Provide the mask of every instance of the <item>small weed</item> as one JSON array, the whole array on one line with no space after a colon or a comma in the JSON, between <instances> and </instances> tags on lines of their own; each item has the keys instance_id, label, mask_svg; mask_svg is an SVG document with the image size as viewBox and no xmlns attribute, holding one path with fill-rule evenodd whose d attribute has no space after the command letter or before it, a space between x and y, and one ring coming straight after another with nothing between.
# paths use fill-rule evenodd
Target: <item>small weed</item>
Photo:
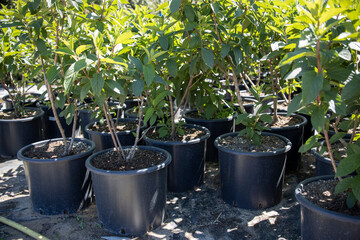
<instances>
[{"instance_id":1,"label":"small weed","mask_svg":"<svg viewBox=\"0 0 360 240\"><path fill-rule=\"evenodd\" d=\"M84 229L84 225L83 218L82 216L77 216L76 218L78 222L81 229Z\"/></svg>"}]
</instances>

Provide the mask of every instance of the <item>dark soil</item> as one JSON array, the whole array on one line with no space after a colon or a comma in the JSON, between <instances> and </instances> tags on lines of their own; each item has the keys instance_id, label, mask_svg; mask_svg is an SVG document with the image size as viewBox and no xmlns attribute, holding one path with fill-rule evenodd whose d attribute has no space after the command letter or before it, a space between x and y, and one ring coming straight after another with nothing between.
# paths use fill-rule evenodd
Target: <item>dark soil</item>
<instances>
[{"instance_id":1,"label":"dark soil","mask_svg":"<svg viewBox=\"0 0 360 240\"><path fill-rule=\"evenodd\" d=\"M175 138L170 138L172 137L168 135L160 138L159 135L159 134L156 129L153 130L148 132L146 135L151 139L162 141L184 142L190 141L195 139L199 139L200 138L206 134L206 132L202 130L188 127L184 126L182 126L181 129L182 129L184 133L183 135L179 134L176 135Z\"/></svg>"},{"instance_id":2,"label":"dark soil","mask_svg":"<svg viewBox=\"0 0 360 240\"><path fill-rule=\"evenodd\" d=\"M131 122L119 122L117 126L116 127L116 131L118 132L125 131L136 130L138 122L134 121L129 121ZM109 132L109 130L107 124L95 124L89 128L91 131L95 131L103 133L108 132Z\"/></svg>"},{"instance_id":3,"label":"dark soil","mask_svg":"<svg viewBox=\"0 0 360 240\"><path fill-rule=\"evenodd\" d=\"M346 149L340 142L336 142L336 143L331 144L332 152L334 157L336 161L339 161L347 156ZM327 150L321 155L327 158L330 158L329 153ZM320 152L321 150L321 148L325 147L323 146L317 151Z\"/></svg>"},{"instance_id":4,"label":"dark soil","mask_svg":"<svg viewBox=\"0 0 360 240\"><path fill-rule=\"evenodd\" d=\"M288 116L278 115L278 121L268 126L271 127L284 127L293 126L301 123L302 121L301 119L293 116Z\"/></svg>"},{"instance_id":5,"label":"dark soil","mask_svg":"<svg viewBox=\"0 0 360 240\"><path fill-rule=\"evenodd\" d=\"M285 142L277 137L273 136L262 136L260 140L260 145L258 146L254 145L253 141L249 141L246 137L241 136L237 136L233 137L229 136L225 138L221 138L219 142L223 147L241 152L269 152L279 150L277 149L285 148L286 144Z\"/></svg>"},{"instance_id":6,"label":"dark soil","mask_svg":"<svg viewBox=\"0 0 360 240\"><path fill-rule=\"evenodd\" d=\"M122 171L137 170L147 168L158 165L165 161L167 157L163 153L159 152L141 149L137 149L134 156L132 160L125 160L119 157L118 153L115 151L110 151L104 154L99 155L92 159L91 163L94 167L105 170L116 171ZM128 153L128 151L125 152Z\"/></svg>"},{"instance_id":7,"label":"dark soil","mask_svg":"<svg viewBox=\"0 0 360 240\"><path fill-rule=\"evenodd\" d=\"M8 111L0 111L0 119L8 120L12 120L23 119L36 116L38 113L39 115L39 111L27 109L24 109L24 114L21 116L16 116L15 111L12 110Z\"/></svg>"},{"instance_id":8,"label":"dark soil","mask_svg":"<svg viewBox=\"0 0 360 240\"><path fill-rule=\"evenodd\" d=\"M205 116L201 115L196 111L191 112L187 113L186 112L186 117L197 119L206 119ZM232 114L230 113L226 116L222 116L218 118L210 118L213 119L222 119L227 118L232 116ZM226 114L224 113L226 112L222 113L222 115Z\"/></svg>"},{"instance_id":9,"label":"dark soil","mask_svg":"<svg viewBox=\"0 0 360 240\"><path fill-rule=\"evenodd\" d=\"M321 180L309 183L303 187L302 195L308 200L314 204L320 207L328 210L350 215L355 216L360 216L360 208L356 206L350 209L346 207L346 201L347 195L344 193L334 194L335 187L339 180L332 179L330 180Z\"/></svg>"},{"instance_id":10,"label":"dark soil","mask_svg":"<svg viewBox=\"0 0 360 240\"><path fill-rule=\"evenodd\" d=\"M28 151L24 152L23 153L24 156L29 158L36 159L52 159L61 157L65 157L64 154L64 148L63 141L53 141L51 142L47 142L42 145L35 146L31 147ZM72 149L70 152L67 156L75 155L86 151L90 146L83 142L74 142Z\"/></svg>"}]
</instances>

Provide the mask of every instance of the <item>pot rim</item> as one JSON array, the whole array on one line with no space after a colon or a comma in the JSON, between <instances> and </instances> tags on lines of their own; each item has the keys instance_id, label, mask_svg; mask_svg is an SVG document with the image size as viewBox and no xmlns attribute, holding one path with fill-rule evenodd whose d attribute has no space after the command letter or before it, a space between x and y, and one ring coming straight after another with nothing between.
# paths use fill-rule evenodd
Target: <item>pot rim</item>
<instances>
[{"instance_id":1,"label":"pot rim","mask_svg":"<svg viewBox=\"0 0 360 240\"><path fill-rule=\"evenodd\" d=\"M205 131L205 135L200 137L201 138L197 138L190 141L164 141L152 139L145 135L144 138L145 141L150 141L157 144L164 144L171 143L171 145L180 145L195 144L206 140L210 137L211 133L210 132L206 127L194 124L191 124L188 123L183 125L183 126L192 127L190 128L200 129ZM156 126L154 126L149 129L150 130L151 130L155 128L159 128Z\"/></svg>"},{"instance_id":2,"label":"pot rim","mask_svg":"<svg viewBox=\"0 0 360 240\"><path fill-rule=\"evenodd\" d=\"M52 138L54 139L49 139L40 141L27 145L20 149L17 153L17 158L20 160L28 162L37 163L42 164L40 163L61 162L70 161L76 159L84 157L90 154L94 151L96 146L94 142L88 139L82 138L75 138L74 141L77 142L84 142L90 146L90 148L85 151L75 155L72 155L58 158L48 159L36 159L25 157L23 154L24 151L33 146L45 144L49 142L61 141L64 139L60 138ZM68 141L72 138L67 138Z\"/></svg>"},{"instance_id":3,"label":"pot rim","mask_svg":"<svg viewBox=\"0 0 360 240\"><path fill-rule=\"evenodd\" d=\"M0 119L0 122L24 122L33 121L31 120L36 119L44 116L45 112L40 108L32 107L25 107L24 109L34 110L38 112L37 113L35 116L25 118L17 119ZM2 112L6 111L10 111L14 109L12 107L11 109L7 109L1 110Z\"/></svg>"},{"instance_id":4,"label":"pot rim","mask_svg":"<svg viewBox=\"0 0 360 240\"><path fill-rule=\"evenodd\" d=\"M290 140L285 137L278 134L267 132L263 132L260 134L267 136L274 136L279 138L285 142L286 146L283 148L278 149L274 151L268 152L242 152L226 148L222 146L219 142L220 138L228 137L229 136L236 135L240 132L232 132L230 133L222 134L215 139L214 144L216 148L225 152L237 154L249 155L254 156L270 156L277 155L289 152L292 146L292 144Z\"/></svg>"},{"instance_id":5,"label":"pot rim","mask_svg":"<svg viewBox=\"0 0 360 240\"><path fill-rule=\"evenodd\" d=\"M86 125L85 128L85 132L89 134L96 135L110 135L110 132L102 132L94 131L89 129L90 125L92 125L96 123L99 123L99 121L94 121L96 122L91 122ZM138 123L138 119L132 118L118 118L119 122L133 122L131 121ZM134 132L136 132L136 129L131 129L133 130L128 130L116 132L118 136L119 135L125 135ZM143 127L142 125L140 129L142 130L147 127L145 126L143 123L142 121Z\"/></svg>"},{"instance_id":6,"label":"pot rim","mask_svg":"<svg viewBox=\"0 0 360 240\"><path fill-rule=\"evenodd\" d=\"M162 163L147 168L135 170L121 171L105 170L94 167L91 163L91 160L95 157L115 149L116 148L109 148L95 153L88 157L85 163L86 167L88 170L97 174L106 175L124 175L128 176L137 175L141 175L146 174L157 171L164 168L169 165L172 160L172 158L169 152L163 149L157 147L151 146L137 146L137 149L141 149L152 150L165 154L166 158ZM128 149L132 147L133 146L123 146L123 149Z\"/></svg>"},{"instance_id":7,"label":"pot rim","mask_svg":"<svg viewBox=\"0 0 360 240\"><path fill-rule=\"evenodd\" d=\"M185 112L184 116L183 116L185 120L188 119L195 120L199 122L217 122L230 121L234 120L237 116L238 115L235 111L233 116L230 116L226 118L216 119L204 119L194 118L186 116L186 114L197 111L198 110L189 110L185 111Z\"/></svg>"},{"instance_id":8,"label":"pot rim","mask_svg":"<svg viewBox=\"0 0 360 240\"><path fill-rule=\"evenodd\" d=\"M279 129L296 129L302 127L306 125L308 121L307 120L305 117L299 114L291 113L293 114L289 115L297 118L299 118L303 121L299 123L294 125L283 127L270 127L270 129L278 130ZM287 115L287 113L283 112L278 112L278 115Z\"/></svg>"},{"instance_id":9,"label":"pot rim","mask_svg":"<svg viewBox=\"0 0 360 240\"><path fill-rule=\"evenodd\" d=\"M356 221L360 223L360 217L352 216L337 212L328 210L320 207L312 203L303 196L301 195L303 186L311 182L312 182L323 179L325 180L328 179L334 179L334 175L323 175L321 176L311 177L300 182L295 189L295 196L297 200L300 204L301 205L309 209L311 208L311 209L319 214L334 217L339 220L346 222L352 221L350 222Z\"/></svg>"}]
</instances>

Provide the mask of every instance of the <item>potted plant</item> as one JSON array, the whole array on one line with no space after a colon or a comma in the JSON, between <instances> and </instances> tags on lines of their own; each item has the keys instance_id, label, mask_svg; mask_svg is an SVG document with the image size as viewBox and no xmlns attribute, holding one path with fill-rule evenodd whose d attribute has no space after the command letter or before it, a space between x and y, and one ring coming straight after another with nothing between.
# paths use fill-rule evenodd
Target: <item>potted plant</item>
<instances>
[{"instance_id":1,"label":"potted plant","mask_svg":"<svg viewBox=\"0 0 360 240\"><path fill-rule=\"evenodd\" d=\"M41 126L44 112L36 108L30 100L30 93L26 93L27 85L33 84L33 74L28 73L34 69L29 63L33 49L25 44L21 40L21 36L14 25L10 24L8 28L4 23L0 32L1 37L0 70L0 82L2 86L7 92L4 110L0 111L0 156L12 157L16 156L17 151L24 146L42 139ZM8 10L5 6L2 10L2 20L8 11Z\"/></svg>"},{"instance_id":2,"label":"potted plant","mask_svg":"<svg viewBox=\"0 0 360 240\"><path fill-rule=\"evenodd\" d=\"M112 139L114 148L109 148L98 152L89 157L86 162L86 167L90 171L94 189L99 220L107 230L120 235L141 235L160 226L164 219L165 212L167 167L171 161L171 155L162 149L146 146L138 146L138 142L142 137L141 130L145 92L157 86L151 67L159 54L147 48L144 44L143 39L148 37L147 28L143 24L138 24L146 9L138 6L134 9L124 9L118 10L116 3L104 1L101 6L95 9L89 9L92 16L97 16L93 20L82 23L85 38L87 47L80 47L84 50L82 54L90 63L79 73L82 77L81 81L71 80L69 88L75 84L86 90L80 91L81 97L90 96L94 99L95 106L102 111L108 131ZM124 147L116 133L115 124L110 113L108 103L109 98L125 100L127 93L131 93L140 100L138 117L136 127L135 138L132 143ZM147 12L149 19L157 17ZM76 53L76 48L69 48L71 52ZM136 30L132 26L137 26ZM141 56L141 60L137 57Z\"/></svg>"},{"instance_id":3,"label":"potted plant","mask_svg":"<svg viewBox=\"0 0 360 240\"><path fill-rule=\"evenodd\" d=\"M295 96L288 109L288 115L299 109L311 115L311 122L315 130L319 133L309 138L301 150L306 151L318 144L317 140L323 136L325 140L325 145L335 173L335 177L321 177L308 179L300 183L295 192L297 199L301 206L301 233L303 239L350 239L357 238L360 221L359 216L351 216L351 213L356 213L359 198L358 191L360 187L358 183L358 166L357 162L359 149L359 143L347 144L345 156L341 157L340 162L336 165L332 143L342 138L343 134L339 133L329 138L329 118L327 113L330 109L335 116L345 116L350 113L357 113L359 104L358 71L356 62L357 56L357 33L354 24L358 19L352 14L356 11L352 2L341 4L341 7L334 2L308 1L303 5L299 5L300 13L288 31L292 31L292 43L291 51L281 60L280 65L286 65L301 66L301 92ZM320 198L316 201L314 195L323 196L322 191L327 193L326 199L340 199L340 205L345 207L341 210L331 206L332 201L327 201ZM295 26L300 20L303 26L299 29ZM354 176L348 177L352 172L357 172ZM328 203L326 207L318 202ZM321 193L314 190L319 189Z\"/></svg>"},{"instance_id":4,"label":"potted plant","mask_svg":"<svg viewBox=\"0 0 360 240\"><path fill-rule=\"evenodd\" d=\"M68 16L72 15L76 8L69 5L66 11L60 2L53 5L49 3L38 1L31 2L17 1L15 9L7 9L3 27L8 28L15 27L20 34L21 43L32 47L34 55L29 61L34 68L32 75L40 71L43 79L41 83L46 86L53 113L61 134L62 138L36 142L23 147L18 151L17 158L23 161L33 207L35 211L44 214L58 214L75 212L86 204L90 196L90 182L86 175L85 160L93 151L95 147L93 142L83 139L75 139L75 124L71 138L66 138L64 131L61 126L55 105L65 97L55 102L52 85L65 79L63 73L73 72L69 66L68 59L60 57L57 52L61 46L60 40L65 40L63 31L69 22ZM71 122L73 118L76 123L78 98L67 102L66 107L62 113ZM74 33L73 29L66 29L66 33ZM50 37L50 32L56 33L54 37Z\"/></svg>"}]
</instances>

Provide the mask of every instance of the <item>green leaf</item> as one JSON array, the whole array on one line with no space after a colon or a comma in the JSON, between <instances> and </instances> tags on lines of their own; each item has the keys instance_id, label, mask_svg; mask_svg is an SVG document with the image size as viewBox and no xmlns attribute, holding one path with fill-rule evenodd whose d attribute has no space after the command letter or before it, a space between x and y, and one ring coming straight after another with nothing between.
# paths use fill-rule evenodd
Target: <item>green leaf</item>
<instances>
[{"instance_id":1,"label":"green leaf","mask_svg":"<svg viewBox=\"0 0 360 240\"><path fill-rule=\"evenodd\" d=\"M148 87L149 86L150 86L153 81L153 80L155 76L155 68L153 64L151 63L149 64L143 65L144 77L145 81Z\"/></svg>"},{"instance_id":2,"label":"green leaf","mask_svg":"<svg viewBox=\"0 0 360 240\"><path fill-rule=\"evenodd\" d=\"M158 52L151 56L151 57L150 61L155 59L167 53L167 51L162 51Z\"/></svg>"},{"instance_id":3,"label":"green leaf","mask_svg":"<svg viewBox=\"0 0 360 240\"><path fill-rule=\"evenodd\" d=\"M311 121L313 128L319 132L322 132L323 126L325 122L325 111L320 107L316 107L313 112L311 116Z\"/></svg>"},{"instance_id":4,"label":"green leaf","mask_svg":"<svg viewBox=\"0 0 360 240\"><path fill-rule=\"evenodd\" d=\"M294 79L298 77L302 74L303 70L302 67L298 67L298 68L293 69L290 73L286 75L285 80Z\"/></svg>"},{"instance_id":5,"label":"green leaf","mask_svg":"<svg viewBox=\"0 0 360 240\"><path fill-rule=\"evenodd\" d=\"M351 52L347 49L342 49L338 54L340 58L341 58L347 61L351 61Z\"/></svg>"},{"instance_id":6,"label":"green leaf","mask_svg":"<svg viewBox=\"0 0 360 240\"><path fill-rule=\"evenodd\" d=\"M126 32L121 34L117 37L117 38L115 42L115 46L119 44L127 44L131 43L135 41L134 39L131 39L135 34L131 32Z\"/></svg>"},{"instance_id":7,"label":"green leaf","mask_svg":"<svg viewBox=\"0 0 360 240\"><path fill-rule=\"evenodd\" d=\"M357 170L360 166L360 153L356 153L351 155L341 160L338 166L337 171L335 175L335 177L344 176L346 176L352 173Z\"/></svg>"},{"instance_id":8,"label":"green leaf","mask_svg":"<svg viewBox=\"0 0 360 240\"><path fill-rule=\"evenodd\" d=\"M260 120L264 122L271 123L273 119L272 118L270 115L266 114L261 114L259 118L260 118Z\"/></svg>"},{"instance_id":9,"label":"green leaf","mask_svg":"<svg viewBox=\"0 0 360 240\"><path fill-rule=\"evenodd\" d=\"M350 209L354 207L358 200L356 198L353 193L354 192L348 192L346 202L347 207Z\"/></svg>"},{"instance_id":10,"label":"green leaf","mask_svg":"<svg viewBox=\"0 0 360 240\"><path fill-rule=\"evenodd\" d=\"M343 100L351 99L351 98L360 94L360 75L357 75L351 74L346 82L341 96Z\"/></svg>"},{"instance_id":11,"label":"green leaf","mask_svg":"<svg viewBox=\"0 0 360 240\"><path fill-rule=\"evenodd\" d=\"M54 51L59 54L65 55L69 55L71 56L75 54L70 50L71 49L64 47L66 48L59 48L58 50Z\"/></svg>"},{"instance_id":12,"label":"green leaf","mask_svg":"<svg viewBox=\"0 0 360 240\"><path fill-rule=\"evenodd\" d=\"M225 58L228 54L230 50L230 46L226 44L223 44L221 49L220 56L223 58Z\"/></svg>"},{"instance_id":13,"label":"green leaf","mask_svg":"<svg viewBox=\"0 0 360 240\"><path fill-rule=\"evenodd\" d=\"M132 85L134 95L137 97L141 95L144 89L144 81L141 79L135 79L135 80Z\"/></svg>"},{"instance_id":14,"label":"green leaf","mask_svg":"<svg viewBox=\"0 0 360 240\"><path fill-rule=\"evenodd\" d=\"M195 13L193 7L190 5L186 5L184 8L185 15L189 22L193 22L195 19Z\"/></svg>"},{"instance_id":15,"label":"green leaf","mask_svg":"<svg viewBox=\"0 0 360 240\"><path fill-rule=\"evenodd\" d=\"M47 50L46 44L44 40L40 39L39 39L35 40L35 42L36 46L39 51L41 55L46 54Z\"/></svg>"},{"instance_id":16,"label":"green leaf","mask_svg":"<svg viewBox=\"0 0 360 240\"><path fill-rule=\"evenodd\" d=\"M314 135L312 136L299 148L299 152L302 153L304 153L311 149L311 148L316 147L313 145L318 144L319 146L318 139L319 139L318 135Z\"/></svg>"},{"instance_id":17,"label":"green leaf","mask_svg":"<svg viewBox=\"0 0 360 240\"><path fill-rule=\"evenodd\" d=\"M190 74L191 76L194 72L196 68L196 65L199 57L197 54L196 56L190 64Z\"/></svg>"},{"instance_id":18,"label":"green leaf","mask_svg":"<svg viewBox=\"0 0 360 240\"><path fill-rule=\"evenodd\" d=\"M281 61L278 67L284 66L284 65L292 63L294 61L303 57L312 57L316 58L316 54L313 52L303 52L303 49L302 51L296 52L290 56L290 54Z\"/></svg>"},{"instance_id":19,"label":"green leaf","mask_svg":"<svg viewBox=\"0 0 360 240\"><path fill-rule=\"evenodd\" d=\"M160 127L158 131L159 133L159 137L161 138L167 135L168 135L169 132L168 131L166 127L161 127L161 129Z\"/></svg>"},{"instance_id":20,"label":"green leaf","mask_svg":"<svg viewBox=\"0 0 360 240\"><path fill-rule=\"evenodd\" d=\"M80 100L83 101L86 97L91 88L91 84L89 82L87 83L81 87L80 94Z\"/></svg>"},{"instance_id":21,"label":"green leaf","mask_svg":"<svg viewBox=\"0 0 360 240\"><path fill-rule=\"evenodd\" d=\"M164 91L162 92L158 95L156 97L153 102L153 105L156 106L161 102L159 101L161 101L166 97L164 96L171 95L171 92L169 91Z\"/></svg>"},{"instance_id":22,"label":"green leaf","mask_svg":"<svg viewBox=\"0 0 360 240\"><path fill-rule=\"evenodd\" d=\"M331 7L333 8L328 9L322 13L319 19L319 23L322 24L326 22L332 18L333 17L347 10L345 9L347 8L337 8Z\"/></svg>"},{"instance_id":23,"label":"green leaf","mask_svg":"<svg viewBox=\"0 0 360 240\"><path fill-rule=\"evenodd\" d=\"M172 14L173 13L179 9L181 5L182 1L183 0L172 0L170 4L170 9Z\"/></svg>"},{"instance_id":24,"label":"green leaf","mask_svg":"<svg viewBox=\"0 0 360 240\"><path fill-rule=\"evenodd\" d=\"M100 59L100 62L103 63L115 64L120 65L127 67L127 64L123 62L117 61L115 59L107 58L104 58Z\"/></svg>"},{"instance_id":25,"label":"green leaf","mask_svg":"<svg viewBox=\"0 0 360 240\"><path fill-rule=\"evenodd\" d=\"M312 101L316 99L319 93L322 88L324 79L323 75L321 73L317 74L317 76L315 72L307 72L303 74L302 79L302 100L304 105L305 105L312 102Z\"/></svg>"},{"instance_id":26,"label":"green leaf","mask_svg":"<svg viewBox=\"0 0 360 240\"><path fill-rule=\"evenodd\" d=\"M166 63L166 65L168 69L169 74L173 77L176 77L178 73L176 61L172 59L169 59Z\"/></svg>"},{"instance_id":27,"label":"green leaf","mask_svg":"<svg viewBox=\"0 0 360 240\"><path fill-rule=\"evenodd\" d=\"M87 66L86 60L85 59L81 59L81 60L74 62L68 69L65 74L64 83L64 87L66 92L68 92L74 81L78 72L83 69Z\"/></svg>"},{"instance_id":28,"label":"green leaf","mask_svg":"<svg viewBox=\"0 0 360 240\"><path fill-rule=\"evenodd\" d=\"M352 179L351 177L346 177L348 178L345 178L338 182L338 184L336 185L334 193L337 194L341 193L346 191L351 187Z\"/></svg>"},{"instance_id":29,"label":"green leaf","mask_svg":"<svg viewBox=\"0 0 360 240\"><path fill-rule=\"evenodd\" d=\"M206 48L201 48L201 55L203 60L207 66L211 69L213 68L214 62L214 55L212 51Z\"/></svg>"},{"instance_id":30,"label":"green leaf","mask_svg":"<svg viewBox=\"0 0 360 240\"><path fill-rule=\"evenodd\" d=\"M159 43L161 47L165 50L168 50L169 42L168 43L168 38L164 36L160 36L159 39Z\"/></svg>"},{"instance_id":31,"label":"green leaf","mask_svg":"<svg viewBox=\"0 0 360 240\"><path fill-rule=\"evenodd\" d=\"M55 78L56 80L56 78L60 72L61 68L58 66L53 66L46 72L46 76L49 83L52 83Z\"/></svg>"},{"instance_id":32,"label":"green leaf","mask_svg":"<svg viewBox=\"0 0 360 240\"><path fill-rule=\"evenodd\" d=\"M345 132L339 132L335 134L330 138L329 142L330 140L330 144L332 144L338 141L338 140L343 138L346 134Z\"/></svg>"},{"instance_id":33,"label":"green leaf","mask_svg":"<svg viewBox=\"0 0 360 240\"><path fill-rule=\"evenodd\" d=\"M358 174L357 176L353 178L352 185L351 184L352 190L352 192L357 200L360 200L360 177Z\"/></svg>"},{"instance_id":34,"label":"green leaf","mask_svg":"<svg viewBox=\"0 0 360 240\"><path fill-rule=\"evenodd\" d=\"M88 49L90 49L94 46L90 45L80 45L80 46L76 48L76 53L78 56L84 51Z\"/></svg>"},{"instance_id":35,"label":"green leaf","mask_svg":"<svg viewBox=\"0 0 360 240\"><path fill-rule=\"evenodd\" d=\"M166 85L166 83L164 79L160 76L159 75L155 75L154 82L159 83L165 85Z\"/></svg>"},{"instance_id":36,"label":"green leaf","mask_svg":"<svg viewBox=\"0 0 360 240\"><path fill-rule=\"evenodd\" d=\"M244 114L239 114L237 118L236 119L236 124L240 124L241 123L246 119L248 118L250 114L246 113Z\"/></svg>"},{"instance_id":37,"label":"green leaf","mask_svg":"<svg viewBox=\"0 0 360 240\"><path fill-rule=\"evenodd\" d=\"M194 22L190 22L186 24L185 27L184 31L190 31L196 28L198 24L199 23Z\"/></svg>"},{"instance_id":38,"label":"green leaf","mask_svg":"<svg viewBox=\"0 0 360 240\"><path fill-rule=\"evenodd\" d=\"M236 48L233 48L233 51L236 65L239 65L243 59L243 54L242 50L238 47L234 47Z\"/></svg>"},{"instance_id":39,"label":"green leaf","mask_svg":"<svg viewBox=\"0 0 360 240\"><path fill-rule=\"evenodd\" d=\"M105 84L112 90L118 94L125 94L124 90L123 89L123 88L120 83L114 80L109 79L105 81Z\"/></svg>"},{"instance_id":40,"label":"green leaf","mask_svg":"<svg viewBox=\"0 0 360 240\"><path fill-rule=\"evenodd\" d=\"M356 51L360 51L360 42L350 42L349 45L350 48Z\"/></svg>"},{"instance_id":41,"label":"green leaf","mask_svg":"<svg viewBox=\"0 0 360 240\"><path fill-rule=\"evenodd\" d=\"M104 78L102 74L103 73L95 73L93 77L91 79L91 86L93 91L96 96L100 95L101 92L104 85Z\"/></svg>"},{"instance_id":42,"label":"green leaf","mask_svg":"<svg viewBox=\"0 0 360 240\"><path fill-rule=\"evenodd\" d=\"M201 43L201 39L200 37L196 35L196 37L195 35L192 39L191 37L190 44L190 48L192 49L194 48L201 47L202 41Z\"/></svg>"},{"instance_id":43,"label":"green leaf","mask_svg":"<svg viewBox=\"0 0 360 240\"><path fill-rule=\"evenodd\" d=\"M148 108L146 111L144 119L144 124L148 124L147 123L149 120L153 115L155 111L155 109L151 107L152 108Z\"/></svg>"},{"instance_id":44,"label":"green leaf","mask_svg":"<svg viewBox=\"0 0 360 240\"><path fill-rule=\"evenodd\" d=\"M141 72L143 72L143 65L140 59L130 56L129 57L130 61L135 65L136 69L140 71Z\"/></svg>"}]
</instances>

